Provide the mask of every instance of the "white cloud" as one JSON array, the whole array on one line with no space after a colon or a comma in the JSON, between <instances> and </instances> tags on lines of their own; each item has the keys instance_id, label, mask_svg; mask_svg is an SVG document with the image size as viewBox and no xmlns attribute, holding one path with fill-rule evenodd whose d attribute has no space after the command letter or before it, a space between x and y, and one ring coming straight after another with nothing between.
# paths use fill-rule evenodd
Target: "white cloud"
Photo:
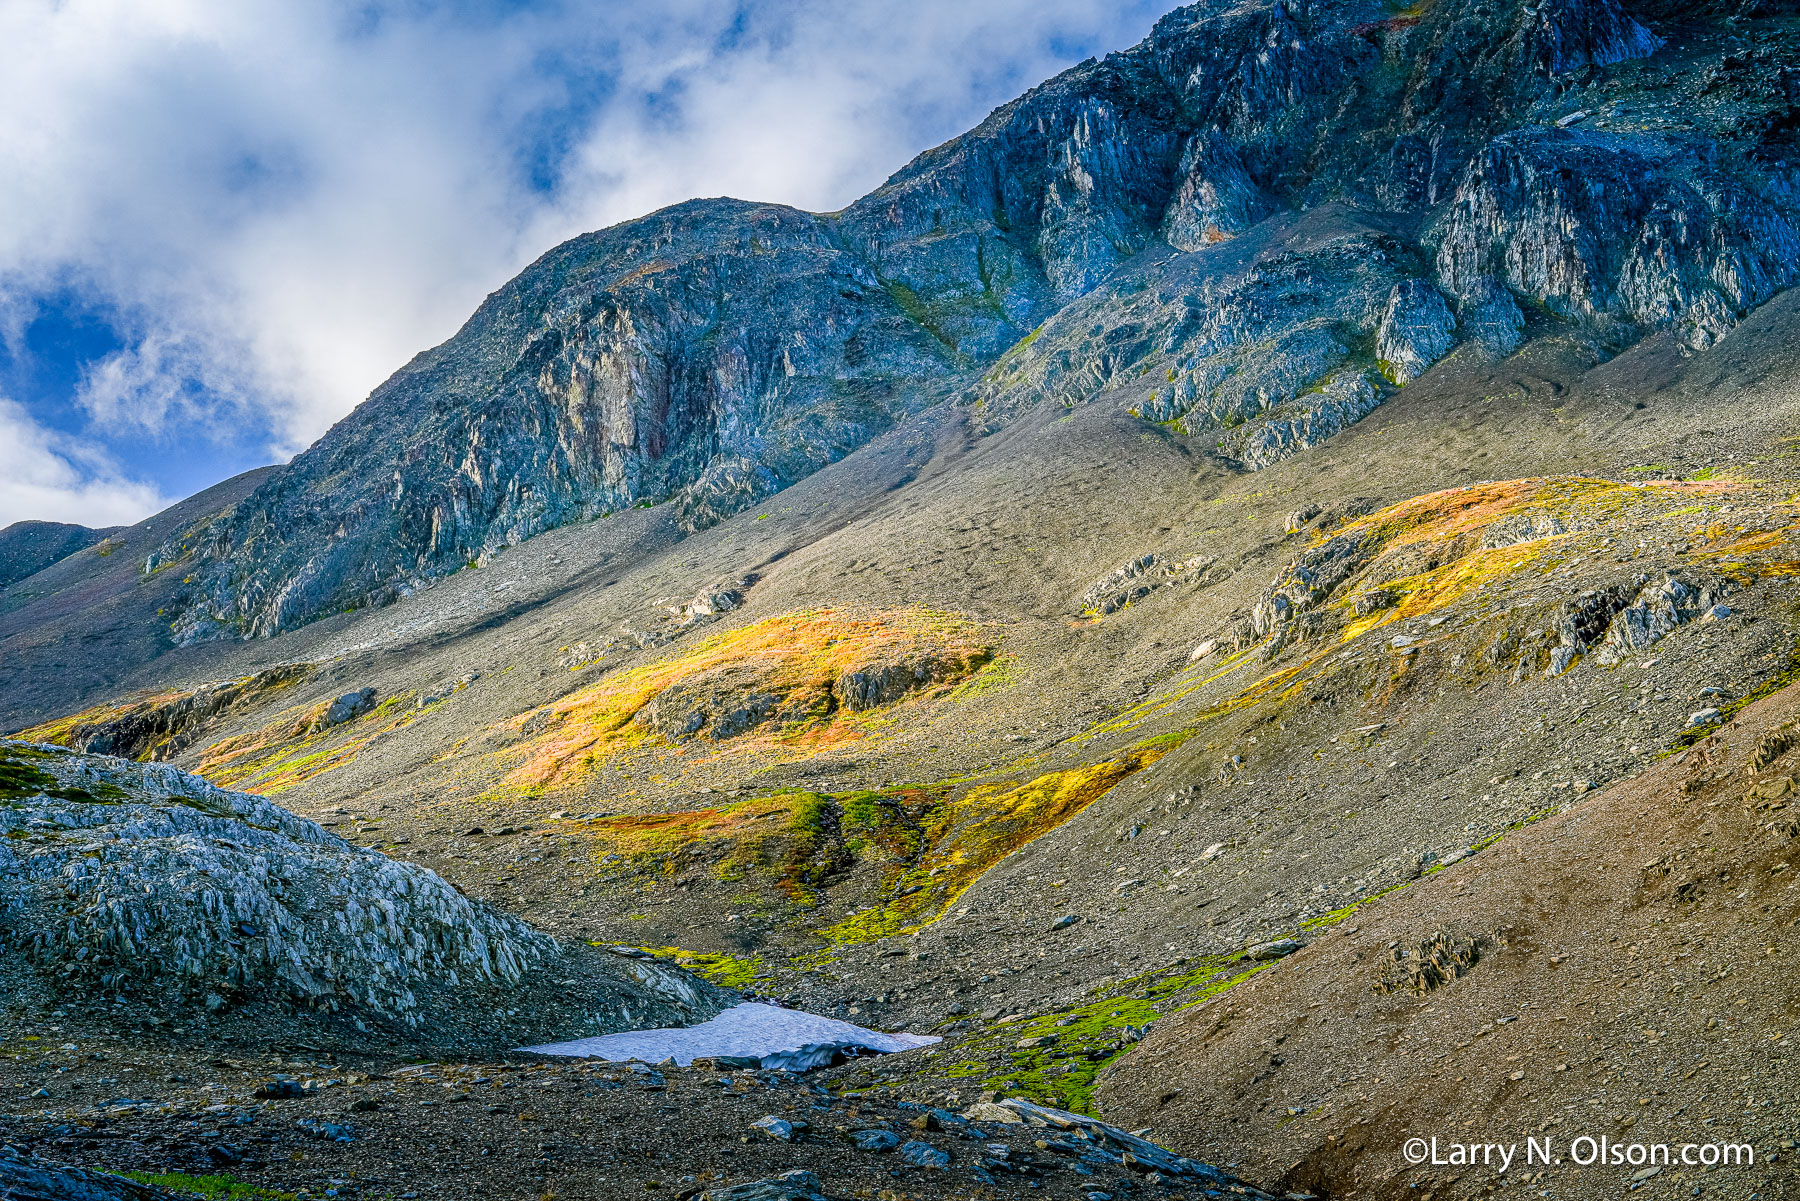
<instances>
[{"instance_id":1,"label":"white cloud","mask_svg":"<svg viewBox=\"0 0 1800 1201\"><path fill-rule=\"evenodd\" d=\"M37 425L19 403L0 397L0 528L18 519L29 518L100 526L133 524L170 503L151 486L121 478L108 458L95 448Z\"/></svg>"},{"instance_id":2,"label":"white cloud","mask_svg":"<svg viewBox=\"0 0 1800 1201\"><path fill-rule=\"evenodd\" d=\"M12 323L36 296L69 289L119 317L133 344L88 372L78 398L97 440L153 433L199 437L209 419L263 431L274 455L301 449L412 355L450 335L488 292L559 240L693 196L734 195L830 211L876 185L914 153L971 125L991 108L1067 64L1070 46L1106 50L1138 39L1161 6L1088 0L765 0L613 0L514 7L408 0L390 5L274 0L244 4L199 0L13 0L0 6L0 307Z\"/></svg>"}]
</instances>

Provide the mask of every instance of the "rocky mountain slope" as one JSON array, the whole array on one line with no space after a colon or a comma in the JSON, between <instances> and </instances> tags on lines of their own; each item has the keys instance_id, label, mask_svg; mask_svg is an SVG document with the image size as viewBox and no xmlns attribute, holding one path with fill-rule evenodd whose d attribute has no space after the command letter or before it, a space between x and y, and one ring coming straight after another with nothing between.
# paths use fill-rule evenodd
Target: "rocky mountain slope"
<instances>
[{"instance_id":1,"label":"rocky mountain slope","mask_svg":"<svg viewBox=\"0 0 1800 1201\"><path fill-rule=\"evenodd\" d=\"M1796 982L1790 952L1800 904L1792 877L1796 692L1789 688L1644 774L1353 914L1339 927L1219 1005L1169 1021L1113 1072L1100 1093L1107 1111L1265 1165L1261 1175L1331 1195L1437 1189L1458 1172L1444 1164L1397 1165L1390 1150L1421 1131L1452 1139L1470 1117L1499 1140L1549 1139L1559 1161L1515 1168L1528 1183L1561 1199L1617 1195L1618 1180L1571 1163L1573 1140L1608 1136L1618 1143L1727 1144L1753 1148L1764 1172L1714 1161L1671 1162L1645 1178L1670 1191L1731 1194L1746 1181L1791 1178L1797 1112L1790 1088ZM1199 1077L1216 1083L1208 1090L1174 1087L1170 1081Z\"/></svg>"},{"instance_id":2,"label":"rocky mountain slope","mask_svg":"<svg viewBox=\"0 0 1800 1201\"><path fill-rule=\"evenodd\" d=\"M33 742L124 757L267 798L359 849L414 866L565 945L617 944L723 983L863 1024L944 1034L932 1051L844 1064L817 1078L836 1104L896 1096L957 1114L1007 1095L1122 1119L1263 1189L1454 1198L1507 1186L1496 1171L1407 1173L1397 1136L1476 1097L1514 1125L1617 1112L1647 1096L1659 1130L1786 1155L1794 1120L1761 1082L1729 1112L1689 1053L1749 1070L1781 1050L1783 810L1777 758L1735 778L1745 746L1784 723L1800 647L1800 535L1792 438L1800 413L1800 302L1791 290L1800 20L1789 5L1446 1L1422 6L1204 3L1169 14L1143 44L1047 82L836 215L707 200L557 248L293 464L236 481L0 590L0 716ZM707 1165L684 1189L772 1175L714 1152L752 1134L697 1101L684 1109L608 1109ZM1743 991L1697 1011L1642 959L1668 933L1712 942ZM980 1179L897 1162L886 1184L820 1153L820 1191L959 1195ZM1687 830L1717 820L1710 902L1668 899L1689 877L1638 883L1642 863L1697 853ZM592 1182L512 1133L503 1141L573 1196ZM1640 1190L1778 1181L1785 1157L1747 1176L1636 1180ZM1639 1044L1596 990L1623 985L1658 1040ZM1074 1169L1005 1178L1047 1196L1089 1191ZM1619 1191L1635 1182L1611 1170L1536 1187ZM1401 1052L1455 1034L1456 1065ZM1594 860L1584 832L1644 852ZM1451 1020L1515 1016L1478 1039ZM660 1158L628 1182L680 1180Z\"/></svg>"},{"instance_id":3,"label":"rocky mountain slope","mask_svg":"<svg viewBox=\"0 0 1800 1201\"><path fill-rule=\"evenodd\" d=\"M0 588L44 569L74 553L103 541L119 527L98 529L63 523L39 521L19 521L0 529Z\"/></svg>"},{"instance_id":4,"label":"rocky mountain slope","mask_svg":"<svg viewBox=\"0 0 1800 1201\"><path fill-rule=\"evenodd\" d=\"M326 437L225 515L184 531L149 558L197 575L170 623L176 640L270 635L345 608L382 603L547 529L647 502L670 502L689 531L741 510L862 444L905 414L969 385L987 422L1044 401L1080 402L1114 381L1151 375L1139 411L1190 435L1221 434L1217 451L1254 469L1352 423L1463 339L1509 353L1533 310L1574 325L1612 348L1667 328L1687 347L1707 347L1792 278L1799 254L1787 116L1797 96L1778 62L1670 45L1610 0L1491 6L1469 1L1398 11L1385 4L1199 4L1170 13L1140 46L1073 69L996 112L974 131L925 154L838 215L721 200L692 202L561 245L492 296L453 340L411 362Z\"/></svg>"}]
</instances>

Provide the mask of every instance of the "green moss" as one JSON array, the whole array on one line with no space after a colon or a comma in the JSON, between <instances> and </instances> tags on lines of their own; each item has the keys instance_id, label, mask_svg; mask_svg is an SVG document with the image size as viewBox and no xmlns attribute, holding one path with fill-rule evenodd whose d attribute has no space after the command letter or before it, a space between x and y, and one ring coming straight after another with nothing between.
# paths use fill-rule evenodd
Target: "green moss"
<instances>
[{"instance_id":1,"label":"green moss","mask_svg":"<svg viewBox=\"0 0 1800 1201\"><path fill-rule=\"evenodd\" d=\"M761 959L754 956L743 958L721 953L698 952L671 946L659 947L645 946L638 949L674 963L723 987L741 989L749 987L765 975Z\"/></svg>"},{"instance_id":2,"label":"green moss","mask_svg":"<svg viewBox=\"0 0 1800 1201\"><path fill-rule=\"evenodd\" d=\"M1138 743L1113 759L1045 774L1024 782L983 784L932 808L920 818L925 850L884 882L882 902L819 931L835 945L862 943L917 930L939 919L968 887L1009 854L1069 820L1124 779L1159 760L1183 735Z\"/></svg>"},{"instance_id":3,"label":"green moss","mask_svg":"<svg viewBox=\"0 0 1800 1201\"><path fill-rule=\"evenodd\" d=\"M139 1183L162 1188L186 1195L212 1199L257 1199L261 1201L294 1201L294 1194L265 1189L244 1183L228 1175L195 1176L177 1172L163 1173L125 1172L120 1175Z\"/></svg>"},{"instance_id":4,"label":"green moss","mask_svg":"<svg viewBox=\"0 0 1800 1201\"><path fill-rule=\"evenodd\" d=\"M1023 672L1016 656L1008 654L991 659L966 680L952 688L946 698L953 701L964 701L1011 686L1022 678Z\"/></svg>"},{"instance_id":5,"label":"green moss","mask_svg":"<svg viewBox=\"0 0 1800 1201\"><path fill-rule=\"evenodd\" d=\"M1002 1051L1011 1068L986 1078L983 1085L1079 1113L1091 1113L1094 1082L1101 1072L1135 1044L1127 1029L1140 1031L1162 1017L1209 1001L1272 965L1273 961L1250 964L1239 954L1179 962L1170 968L1120 981L1096 1001L993 1028L977 1040L964 1044L964 1049ZM959 1076L974 1076L987 1069L982 1061L966 1060L951 1069ZM1055 1040L1045 1047L1020 1047L1017 1043L1045 1036Z\"/></svg>"}]
</instances>

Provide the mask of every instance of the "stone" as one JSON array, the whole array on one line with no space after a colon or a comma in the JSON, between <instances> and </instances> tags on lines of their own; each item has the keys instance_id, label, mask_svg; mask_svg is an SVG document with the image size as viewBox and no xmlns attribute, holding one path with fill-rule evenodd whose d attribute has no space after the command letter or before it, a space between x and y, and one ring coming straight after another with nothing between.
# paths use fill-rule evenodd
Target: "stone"
<instances>
[{"instance_id":1,"label":"stone","mask_svg":"<svg viewBox=\"0 0 1800 1201\"><path fill-rule=\"evenodd\" d=\"M934 1170L943 1170L948 1168L950 1161L950 1154L925 1141L914 1139L899 1146L899 1153L902 1160L911 1166Z\"/></svg>"},{"instance_id":2,"label":"stone","mask_svg":"<svg viewBox=\"0 0 1800 1201\"><path fill-rule=\"evenodd\" d=\"M1283 938L1254 945L1246 951L1246 958L1257 961L1264 961L1282 958L1300 950L1306 944L1291 938Z\"/></svg>"},{"instance_id":3,"label":"stone","mask_svg":"<svg viewBox=\"0 0 1800 1201\"><path fill-rule=\"evenodd\" d=\"M806 1170L790 1170L766 1180L710 1188L698 1195L704 1201L829 1201L820 1191L821 1185L816 1173Z\"/></svg>"},{"instance_id":4,"label":"stone","mask_svg":"<svg viewBox=\"0 0 1800 1201\"><path fill-rule=\"evenodd\" d=\"M343 724L370 711L374 706L376 693L374 688L365 688L343 694L332 701L324 716L324 725L328 727Z\"/></svg>"},{"instance_id":5,"label":"stone","mask_svg":"<svg viewBox=\"0 0 1800 1201\"><path fill-rule=\"evenodd\" d=\"M1079 922L1081 919L1079 915L1069 914L1058 918L1051 924L1050 929L1053 932L1068 928Z\"/></svg>"},{"instance_id":6,"label":"stone","mask_svg":"<svg viewBox=\"0 0 1800 1201\"><path fill-rule=\"evenodd\" d=\"M1011 1125L1023 1125L1025 1118L1017 1111L991 1101L980 1101L962 1109L961 1116L971 1122Z\"/></svg>"},{"instance_id":7,"label":"stone","mask_svg":"<svg viewBox=\"0 0 1800 1201\"><path fill-rule=\"evenodd\" d=\"M1310 503L1289 513L1284 520L1284 533L1296 533L1302 529L1322 512L1321 506Z\"/></svg>"},{"instance_id":8,"label":"stone","mask_svg":"<svg viewBox=\"0 0 1800 1201\"><path fill-rule=\"evenodd\" d=\"M895 1149L900 1143L899 1137L890 1131L877 1129L852 1131L848 1136L857 1149L873 1152L886 1152Z\"/></svg>"},{"instance_id":9,"label":"stone","mask_svg":"<svg viewBox=\"0 0 1800 1201\"><path fill-rule=\"evenodd\" d=\"M178 1201L178 1194L111 1174L55 1164L31 1156L21 1155L9 1147L0 1156L0 1197L18 1201Z\"/></svg>"},{"instance_id":10,"label":"stone","mask_svg":"<svg viewBox=\"0 0 1800 1201\"><path fill-rule=\"evenodd\" d=\"M1690 714L1687 720L1687 726L1692 727L1702 725L1716 720L1722 716L1721 710L1715 707L1707 707Z\"/></svg>"},{"instance_id":11,"label":"stone","mask_svg":"<svg viewBox=\"0 0 1800 1201\"><path fill-rule=\"evenodd\" d=\"M0 951L57 974L64 987L135 996L166 1016L208 1012L210 996L234 1007L336 1011L342 1020L406 1031L409 1038L448 1037L455 1027L442 1007L427 1019L433 1001L453 1001L477 989L507 995L509 1007L528 1009L569 995L557 978L588 970L584 1008L618 1028L657 1015L678 1023L722 1009L726 994L667 964L632 964L581 945L566 947L522 921L468 897L428 869L357 846L259 796L228 791L173 768L0 739L0 761L40 789L0 808L0 912L8 929L34 931L29 940L8 939ZM40 822L82 836L34 847L18 836ZM291 1085L277 1081L267 1086L289 1096Z\"/></svg>"},{"instance_id":12,"label":"stone","mask_svg":"<svg viewBox=\"0 0 1800 1201\"><path fill-rule=\"evenodd\" d=\"M780 1118L774 1115L766 1115L749 1124L751 1129L777 1141L790 1142L795 1138L804 1123L797 1124Z\"/></svg>"}]
</instances>

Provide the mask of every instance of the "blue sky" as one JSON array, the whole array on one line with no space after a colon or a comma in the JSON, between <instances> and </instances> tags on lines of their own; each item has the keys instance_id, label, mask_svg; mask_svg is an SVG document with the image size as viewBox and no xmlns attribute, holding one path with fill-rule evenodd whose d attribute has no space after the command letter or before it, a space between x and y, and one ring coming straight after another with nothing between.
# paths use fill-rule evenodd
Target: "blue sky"
<instances>
[{"instance_id":1,"label":"blue sky","mask_svg":"<svg viewBox=\"0 0 1800 1201\"><path fill-rule=\"evenodd\" d=\"M693 196L731 195L832 211L873 187L914 154L974 125L990 109L1075 61L1137 42L1169 4L1113 0L669 0L660 4L277 0L14 0L0 7L0 526L25 517L109 525L136 520L215 481L301 450L413 354L448 337L486 294L555 242Z\"/></svg>"}]
</instances>

